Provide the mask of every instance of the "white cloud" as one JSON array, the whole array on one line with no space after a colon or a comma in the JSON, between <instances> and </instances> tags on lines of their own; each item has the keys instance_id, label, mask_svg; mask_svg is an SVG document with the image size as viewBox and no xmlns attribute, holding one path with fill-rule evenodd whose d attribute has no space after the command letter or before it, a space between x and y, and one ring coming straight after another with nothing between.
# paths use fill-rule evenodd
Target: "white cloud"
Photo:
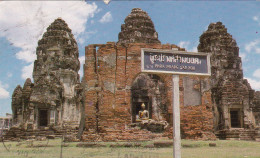
<instances>
[{"instance_id":1,"label":"white cloud","mask_svg":"<svg viewBox=\"0 0 260 158\"><path fill-rule=\"evenodd\" d=\"M97 5L94 3L91 4L84 1L19 1L4 1L0 3L0 37L5 37L12 45L21 49L16 55L16 58L24 61L30 64L36 59L35 53L38 40L41 38L46 29L53 21L59 17L65 20L68 25L71 29L76 38L82 34L86 29L86 25L85 25L89 18L93 18L94 14L98 12ZM23 80L27 76L33 72L28 73L30 67L26 66L22 70L23 74L22 75ZM82 40L79 41L82 42Z\"/></svg>"},{"instance_id":2,"label":"white cloud","mask_svg":"<svg viewBox=\"0 0 260 158\"><path fill-rule=\"evenodd\" d=\"M7 75L8 78L12 77L14 75L12 73L8 72Z\"/></svg>"},{"instance_id":3,"label":"white cloud","mask_svg":"<svg viewBox=\"0 0 260 158\"><path fill-rule=\"evenodd\" d=\"M5 89L8 88L8 86L6 83L4 86L0 80L0 99L4 99L9 98L9 92Z\"/></svg>"},{"instance_id":4,"label":"white cloud","mask_svg":"<svg viewBox=\"0 0 260 158\"><path fill-rule=\"evenodd\" d=\"M190 42L188 41L181 41L180 43L179 41L179 45L178 43L179 47L184 48L186 49L190 44Z\"/></svg>"},{"instance_id":5,"label":"white cloud","mask_svg":"<svg viewBox=\"0 0 260 158\"><path fill-rule=\"evenodd\" d=\"M194 47L189 51L194 52L198 52L197 47Z\"/></svg>"},{"instance_id":6,"label":"white cloud","mask_svg":"<svg viewBox=\"0 0 260 158\"><path fill-rule=\"evenodd\" d=\"M9 88L9 85L7 84L2 84L1 80L0 83L1 87L5 89Z\"/></svg>"},{"instance_id":7,"label":"white cloud","mask_svg":"<svg viewBox=\"0 0 260 158\"><path fill-rule=\"evenodd\" d=\"M239 55L241 58L243 63L244 62L248 61L246 54L247 53L244 53L240 52Z\"/></svg>"},{"instance_id":8,"label":"white cloud","mask_svg":"<svg viewBox=\"0 0 260 158\"><path fill-rule=\"evenodd\" d=\"M112 21L113 19L113 18L110 12L108 12L98 21L101 23L107 23Z\"/></svg>"},{"instance_id":9,"label":"white cloud","mask_svg":"<svg viewBox=\"0 0 260 158\"><path fill-rule=\"evenodd\" d=\"M83 66L85 63L85 56L80 56L79 59L80 63L80 67L79 74L82 79L84 73L83 72Z\"/></svg>"},{"instance_id":10,"label":"white cloud","mask_svg":"<svg viewBox=\"0 0 260 158\"><path fill-rule=\"evenodd\" d=\"M88 39L90 35L96 34L97 32L95 29L94 31L90 31L86 32L86 31L79 36L78 37L78 41L77 39L78 43L79 44L84 44L84 42Z\"/></svg>"},{"instance_id":11,"label":"white cloud","mask_svg":"<svg viewBox=\"0 0 260 158\"><path fill-rule=\"evenodd\" d=\"M84 38L78 38L78 40L79 44L83 44L85 42Z\"/></svg>"},{"instance_id":12,"label":"white cloud","mask_svg":"<svg viewBox=\"0 0 260 158\"><path fill-rule=\"evenodd\" d=\"M36 54L34 52L36 51L20 51L16 54L16 58L27 62L28 63L29 63L33 62L36 58Z\"/></svg>"},{"instance_id":13,"label":"white cloud","mask_svg":"<svg viewBox=\"0 0 260 158\"><path fill-rule=\"evenodd\" d=\"M258 47L255 48L256 53L260 54L260 46Z\"/></svg>"},{"instance_id":14,"label":"white cloud","mask_svg":"<svg viewBox=\"0 0 260 158\"><path fill-rule=\"evenodd\" d=\"M28 78L32 78L33 66L34 65L32 62L31 64L23 67L22 70L22 77L21 75L22 79L26 80Z\"/></svg>"},{"instance_id":15,"label":"white cloud","mask_svg":"<svg viewBox=\"0 0 260 158\"><path fill-rule=\"evenodd\" d=\"M255 21L259 24L257 25L260 25L260 17L258 16L254 16L253 19Z\"/></svg>"},{"instance_id":16,"label":"white cloud","mask_svg":"<svg viewBox=\"0 0 260 158\"><path fill-rule=\"evenodd\" d=\"M257 39L251 42L246 44L245 46L245 50L248 52L256 53L260 54L260 39Z\"/></svg>"},{"instance_id":17,"label":"white cloud","mask_svg":"<svg viewBox=\"0 0 260 158\"><path fill-rule=\"evenodd\" d=\"M245 46L245 49L247 52L256 51L256 53L260 53L260 49L259 51L258 49L260 48L260 40L258 39L257 39L253 41L249 43L248 42ZM257 52L258 50L259 52Z\"/></svg>"},{"instance_id":18,"label":"white cloud","mask_svg":"<svg viewBox=\"0 0 260 158\"><path fill-rule=\"evenodd\" d=\"M253 76L260 79L260 69L258 69L254 71Z\"/></svg>"},{"instance_id":19,"label":"white cloud","mask_svg":"<svg viewBox=\"0 0 260 158\"><path fill-rule=\"evenodd\" d=\"M252 88L252 89L259 90L260 90L260 79L258 80L257 80L250 78L246 78L250 84Z\"/></svg>"},{"instance_id":20,"label":"white cloud","mask_svg":"<svg viewBox=\"0 0 260 158\"><path fill-rule=\"evenodd\" d=\"M258 16L254 16L253 19L254 21L258 21Z\"/></svg>"},{"instance_id":21,"label":"white cloud","mask_svg":"<svg viewBox=\"0 0 260 158\"><path fill-rule=\"evenodd\" d=\"M190 41L180 41L178 44L179 47L184 48L186 49L184 50L187 50L189 52L198 52L196 45L195 47L191 47L190 44L191 46Z\"/></svg>"},{"instance_id":22,"label":"white cloud","mask_svg":"<svg viewBox=\"0 0 260 158\"><path fill-rule=\"evenodd\" d=\"M253 89L258 90L260 90L260 69L256 69L253 73L253 77L255 78L249 78L245 77L248 81Z\"/></svg>"}]
</instances>

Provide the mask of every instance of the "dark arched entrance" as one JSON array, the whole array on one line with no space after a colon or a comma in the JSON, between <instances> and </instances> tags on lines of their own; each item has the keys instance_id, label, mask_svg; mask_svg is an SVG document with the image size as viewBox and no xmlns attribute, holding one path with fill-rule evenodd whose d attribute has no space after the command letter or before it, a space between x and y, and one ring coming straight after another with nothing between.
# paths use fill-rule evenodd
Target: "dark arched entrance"
<instances>
[{"instance_id":1,"label":"dark arched entrance","mask_svg":"<svg viewBox=\"0 0 260 158\"><path fill-rule=\"evenodd\" d=\"M167 99L166 94L165 85L162 81L158 75L152 74L140 73L135 79L133 83L131 88L132 104L132 122L135 123L137 118L138 118L138 114L141 109L141 105L143 102L146 106L146 110L149 111L149 119L152 119L158 121L166 120L167 110Z\"/></svg>"}]
</instances>

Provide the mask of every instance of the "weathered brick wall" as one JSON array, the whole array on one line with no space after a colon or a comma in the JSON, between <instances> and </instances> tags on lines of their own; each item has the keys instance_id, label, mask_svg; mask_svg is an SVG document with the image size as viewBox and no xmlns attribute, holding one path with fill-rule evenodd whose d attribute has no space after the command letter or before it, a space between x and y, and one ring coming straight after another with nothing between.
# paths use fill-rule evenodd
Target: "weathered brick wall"
<instances>
[{"instance_id":1,"label":"weathered brick wall","mask_svg":"<svg viewBox=\"0 0 260 158\"><path fill-rule=\"evenodd\" d=\"M213 112L213 108L211 98L211 92L209 84L210 84L210 79L209 77L205 77L189 76L188 77L193 83L194 84L190 85L189 90L196 90L201 96L194 99L200 99L200 104L186 105L184 104L184 100L187 99L191 99L193 98L192 94L185 94L185 82L184 78L187 78L187 76L182 76L180 79L180 101L181 105L180 109L181 115L181 130L182 138L191 139L202 139L206 140L210 139L214 139L216 138L214 134L213 133L213 121L214 117Z\"/></svg>"},{"instance_id":2,"label":"weathered brick wall","mask_svg":"<svg viewBox=\"0 0 260 158\"><path fill-rule=\"evenodd\" d=\"M132 122L132 103L131 88L135 79L141 72L141 48L166 49L178 48L180 50L185 50L173 45L169 45L136 43L124 45L125 44L117 44L109 41L107 44L99 45L90 45L86 47L86 55L85 72L84 76L86 81L86 98L85 102L86 124L87 132L84 133L98 133L105 140L114 140L122 138L117 134L121 135L119 131L126 132L127 138L137 132L128 132L131 131L129 126ZM212 132L213 127L212 118L213 116L211 106L210 91L203 92L199 90L201 94L202 105L192 106L183 106L184 99L182 76L180 80L181 114L181 119L184 135L188 138L206 137L201 133ZM164 83L165 85L167 101L167 113L163 115L163 120L166 120L172 127L172 75L168 74L157 74ZM194 123L195 117L198 122L197 127L193 129ZM146 132L139 132L139 136L143 134L144 135L149 134ZM169 133L168 136L172 135L171 130L165 130ZM194 136L189 135L193 132ZM199 110L199 113L194 110ZM199 78L195 78L194 79L199 80ZM206 104L204 100L207 100ZM88 140L91 138L85 138Z\"/></svg>"},{"instance_id":3,"label":"weathered brick wall","mask_svg":"<svg viewBox=\"0 0 260 158\"><path fill-rule=\"evenodd\" d=\"M94 45L89 45L86 49L85 57L86 57L84 72L86 85L86 90L85 109L85 114L87 115L86 120L86 127L88 127L88 129L94 129L96 130L97 121L96 116L97 111L96 110L96 104L98 97L97 98L98 86L98 80L96 72L97 66L95 62L96 60L96 49Z\"/></svg>"}]
</instances>

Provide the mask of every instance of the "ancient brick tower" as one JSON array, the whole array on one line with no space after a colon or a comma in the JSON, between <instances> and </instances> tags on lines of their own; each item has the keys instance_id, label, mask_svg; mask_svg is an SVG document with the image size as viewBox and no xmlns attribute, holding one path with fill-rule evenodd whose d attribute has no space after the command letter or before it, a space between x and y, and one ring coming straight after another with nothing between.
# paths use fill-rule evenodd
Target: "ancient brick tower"
<instances>
[{"instance_id":1,"label":"ancient brick tower","mask_svg":"<svg viewBox=\"0 0 260 158\"><path fill-rule=\"evenodd\" d=\"M241 58L239 56L239 49L235 41L221 22L212 23L208 26L208 30L203 33L200 38L200 43L197 50L204 52L209 52L212 54L211 59L212 68L211 85L212 97L214 108L214 112L215 116L214 121L214 127L220 137L228 138L229 137L236 137L240 139L255 139L254 131L249 130L254 130L255 126L259 126L259 109L259 96L254 94L255 91L251 89L250 85L247 80L243 78L243 74Z\"/></svg>"},{"instance_id":2,"label":"ancient brick tower","mask_svg":"<svg viewBox=\"0 0 260 158\"><path fill-rule=\"evenodd\" d=\"M121 31L118 36L118 42L121 43L160 43L160 41L158 39L158 34L155 29L154 26L154 25L151 19L146 12L142 10L139 8L133 8L131 12L125 19L125 24L122 24L121 27Z\"/></svg>"},{"instance_id":3,"label":"ancient brick tower","mask_svg":"<svg viewBox=\"0 0 260 158\"><path fill-rule=\"evenodd\" d=\"M172 137L171 122L172 124L172 75L166 74L149 74L141 72L141 50L142 48L186 51L185 50L173 44L166 44L162 45L159 40L153 22L146 12L138 8L134 8L125 20L125 24L122 24L121 31L118 36L118 42L107 42L107 44L93 44L89 45L85 48L86 62L84 68L84 75L86 86L85 98L86 130L84 137L85 140L91 140L98 138L105 141L124 140L147 140L158 137L165 136ZM180 92L181 106L183 113L183 133L187 135L190 133L194 137L199 137L203 135L208 138L212 136L213 128L213 114L211 110L211 95L209 85L209 79L205 78L191 77L187 76L185 77L180 77ZM141 103L146 104L145 108L149 113L149 120L147 124L140 122L138 114L141 110ZM199 125L194 129L194 122L199 122ZM193 130L196 130L195 135Z\"/></svg>"},{"instance_id":4,"label":"ancient brick tower","mask_svg":"<svg viewBox=\"0 0 260 158\"><path fill-rule=\"evenodd\" d=\"M30 79L27 79L24 85L23 89L19 86L14 90L12 102L13 118L14 124L22 126L27 129L36 129L42 127L65 127L68 125L71 127L78 127L81 118L82 92L82 88L80 84L79 76L78 72L80 65L78 58L78 49L76 41L73 36L73 35L64 20L58 18L48 27L41 40L39 40L37 50L36 48L37 59L34 63L33 75L34 83L32 83Z\"/></svg>"}]
</instances>

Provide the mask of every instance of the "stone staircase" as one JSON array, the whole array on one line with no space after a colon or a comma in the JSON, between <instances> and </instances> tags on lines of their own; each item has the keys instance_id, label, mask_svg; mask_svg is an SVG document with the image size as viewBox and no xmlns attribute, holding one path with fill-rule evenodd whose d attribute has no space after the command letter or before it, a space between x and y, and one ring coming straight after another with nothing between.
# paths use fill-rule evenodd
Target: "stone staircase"
<instances>
[{"instance_id":1,"label":"stone staircase","mask_svg":"<svg viewBox=\"0 0 260 158\"><path fill-rule=\"evenodd\" d=\"M231 140L260 140L260 130L254 129L249 129L237 128L233 128L235 129L221 130L216 132L216 136L220 139Z\"/></svg>"},{"instance_id":2,"label":"stone staircase","mask_svg":"<svg viewBox=\"0 0 260 158\"><path fill-rule=\"evenodd\" d=\"M256 141L260 142L260 128L258 128L257 130L256 128L255 135L255 139Z\"/></svg>"},{"instance_id":3,"label":"stone staircase","mask_svg":"<svg viewBox=\"0 0 260 158\"><path fill-rule=\"evenodd\" d=\"M47 128L47 127L35 130L26 130L21 128L15 127L11 127L7 133L3 136L5 140L18 141L16 140L23 139L34 139L38 137L50 137L50 136L54 138L57 137L61 138L64 135L72 135L76 136L78 131L77 129L68 129L70 128L63 129Z\"/></svg>"},{"instance_id":4,"label":"stone staircase","mask_svg":"<svg viewBox=\"0 0 260 158\"><path fill-rule=\"evenodd\" d=\"M241 131L239 136L240 138L240 140L255 140L256 132L255 130L243 130L245 131Z\"/></svg>"}]
</instances>

